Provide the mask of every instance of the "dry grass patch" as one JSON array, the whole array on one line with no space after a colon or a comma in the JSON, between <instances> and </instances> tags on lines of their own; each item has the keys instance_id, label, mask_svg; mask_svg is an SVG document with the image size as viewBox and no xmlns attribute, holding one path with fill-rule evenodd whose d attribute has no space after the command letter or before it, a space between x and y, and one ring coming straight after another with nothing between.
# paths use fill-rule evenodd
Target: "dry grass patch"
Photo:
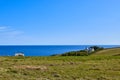
<instances>
[{"instance_id":1,"label":"dry grass patch","mask_svg":"<svg viewBox=\"0 0 120 80\"><path fill-rule=\"evenodd\" d=\"M22 69L35 70L40 70L45 71L49 69L45 66L39 66L27 65L20 65L18 66L14 66L14 68L21 69Z\"/></svg>"}]
</instances>

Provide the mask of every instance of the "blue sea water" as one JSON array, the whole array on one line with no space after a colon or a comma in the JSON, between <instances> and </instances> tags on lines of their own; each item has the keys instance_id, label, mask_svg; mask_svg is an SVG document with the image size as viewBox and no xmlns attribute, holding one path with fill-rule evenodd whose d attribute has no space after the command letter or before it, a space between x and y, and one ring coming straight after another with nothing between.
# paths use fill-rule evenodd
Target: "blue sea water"
<instances>
[{"instance_id":1,"label":"blue sea water","mask_svg":"<svg viewBox=\"0 0 120 80\"><path fill-rule=\"evenodd\" d=\"M17 53L21 52L25 54L25 56L48 56L54 54L59 54L67 52L72 51L82 50L88 47L92 46L94 45L22 45L24 46L20 45L11 45L7 46L7 45L2 46L1 44L0 49L0 56L14 56L16 52ZM106 48L119 47L120 47L120 45L98 45L98 46Z\"/></svg>"}]
</instances>

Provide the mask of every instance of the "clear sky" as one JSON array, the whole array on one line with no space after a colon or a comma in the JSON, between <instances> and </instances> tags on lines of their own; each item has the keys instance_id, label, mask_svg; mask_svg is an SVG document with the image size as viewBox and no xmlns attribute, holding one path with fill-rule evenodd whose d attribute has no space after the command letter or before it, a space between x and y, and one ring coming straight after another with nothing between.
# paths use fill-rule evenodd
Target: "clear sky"
<instances>
[{"instance_id":1,"label":"clear sky","mask_svg":"<svg viewBox=\"0 0 120 80\"><path fill-rule=\"evenodd\" d=\"M0 44L3 45L85 45L90 44L88 45L95 44L102 44L100 45L107 44L120 44L120 0L0 0Z\"/></svg>"}]
</instances>

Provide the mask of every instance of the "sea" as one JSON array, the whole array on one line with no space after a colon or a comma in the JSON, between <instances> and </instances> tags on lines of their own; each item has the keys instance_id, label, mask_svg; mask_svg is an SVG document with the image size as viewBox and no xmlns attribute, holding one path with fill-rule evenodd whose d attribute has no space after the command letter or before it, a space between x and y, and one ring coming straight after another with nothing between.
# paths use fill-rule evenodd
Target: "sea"
<instances>
[{"instance_id":1,"label":"sea","mask_svg":"<svg viewBox=\"0 0 120 80\"><path fill-rule=\"evenodd\" d=\"M17 53L24 53L25 56L49 56L55 54L61 54L66 52L73 51L83 50L91 46L97 46L105 48L109 48L120 47L120 45L1 45L0 48L0 56L14 56L16 52Z\"/></svg>"}]
</instances>

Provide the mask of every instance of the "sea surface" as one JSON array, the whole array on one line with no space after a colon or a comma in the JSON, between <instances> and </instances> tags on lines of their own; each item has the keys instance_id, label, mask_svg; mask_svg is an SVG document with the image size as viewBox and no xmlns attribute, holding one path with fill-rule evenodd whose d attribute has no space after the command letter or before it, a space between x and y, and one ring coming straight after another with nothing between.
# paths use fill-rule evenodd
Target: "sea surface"
<instances>
[{"instance_id":1,"label":"sea surface","mask_svg":"<svg viewBox=\"0 0 120 80\"><path fill-rule=\"evenodd\" d=\"M14 56L16 52L17 53L20 53L21 52L25 54L25 56L49 56L55 54L59 54L71 51L83 50L84 49L91 46L95 46L93 45L7 45L9 46L5 45L3 46L2 44L0 47L0 56ZM120 45L96 45L98 46L106 48L120 47Z\"/></svg>"}]
</instances>

